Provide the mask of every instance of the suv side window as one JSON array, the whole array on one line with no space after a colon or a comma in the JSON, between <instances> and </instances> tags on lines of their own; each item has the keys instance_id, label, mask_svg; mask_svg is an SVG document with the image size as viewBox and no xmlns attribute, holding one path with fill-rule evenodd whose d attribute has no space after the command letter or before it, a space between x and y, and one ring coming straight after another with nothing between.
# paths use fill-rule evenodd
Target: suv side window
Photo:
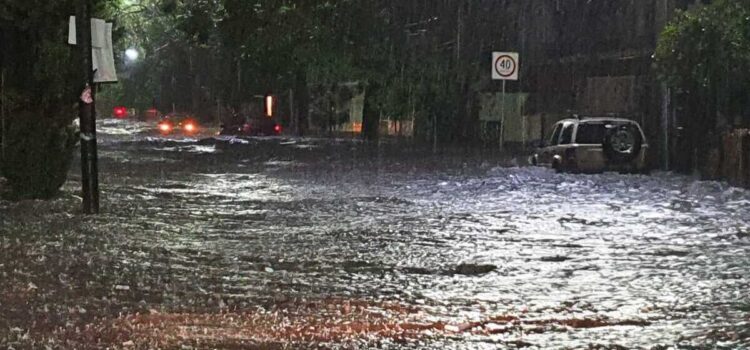
<instances>
[{"instance_id":1,"label":"suv side window","mask_svg":"<svg viewBox=\"0 0 750 350\"><path fill-rule=\"evenodd\" d=\"M561 137L560 144L570 144L572 143L573 133L575 126L575 124L571 123L565 125L562 131L562 135Z\"/></svg>"},{"instance_id":2,"label":"suv side window","mask_svg":"<svg viewBox=\"0 0 750 350\"><path fill-rule=\"evenodd\" d=\"M557 124L553 132L549 141L549 145L552 146L558 145L561 132L562 128L562 124Z\"/></svg>"}]
</instances>

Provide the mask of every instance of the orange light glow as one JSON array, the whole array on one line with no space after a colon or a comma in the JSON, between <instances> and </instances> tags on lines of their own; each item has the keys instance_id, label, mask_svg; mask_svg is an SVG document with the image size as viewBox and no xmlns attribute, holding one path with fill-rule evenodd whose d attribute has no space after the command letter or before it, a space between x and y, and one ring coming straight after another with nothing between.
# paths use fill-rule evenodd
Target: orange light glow
<instances>
[{"instance_id":1,"label":"orange light glow","mask_svg":"<svg viewBox=\"0 0 750 350\"><path fill-rule=\"evenodd\" d=\"M159 130L163 133L170 133L172 130L172 125L171 125L168 123L160 123L158 126Z\"/></svg>"},{"instance_id":2,"label":"orange light glow","mask_svg":"<svg viewBox=\"0 0 750 350\"><path fill-rule=\"evenodd\" d=\"M362 131L362 123L359 123L356 122L352 123L352 132L357 133L361 133Z\"/></svg>"},{"instance_id":3,"label":"orange light glow","mask_svg":"<svg viewBox=\"0 0 750 350\"><path fill-rule=\"evenodd\" d=\"M197 127L192 123L187 123L184 127L185 131L191 133L196 131L197 129Z\"/></svg>"},{"instance_id":4,"label":"orange light glow","mask_svg":"<svg viewBox=\"0 0 750 350\"><path fill-rule=\"evenodd\" d=\"M274 97L270 95L266 96L266 116L271 117L273 117L274 99Z\"/></svg>"}]
</instances>

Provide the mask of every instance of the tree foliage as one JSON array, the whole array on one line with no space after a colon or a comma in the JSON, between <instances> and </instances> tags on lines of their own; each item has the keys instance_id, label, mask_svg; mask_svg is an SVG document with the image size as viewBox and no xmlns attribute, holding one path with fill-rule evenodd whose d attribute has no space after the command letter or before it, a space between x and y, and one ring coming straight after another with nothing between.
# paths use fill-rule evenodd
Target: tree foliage
<instances>
[{"instance_id":1,"label":"tree foliage","mask_svg":"<svg viewBox=\"0 0 750 350\"><path fill-rule=\"evenodd\" d=\"M468 82L480 74L478 65L466 63L481 61L483 43L471 35L471 28L478 26L470 21L465 8L478 8L464 0L452 0L436 4L430 1L405 2L392 0L359 1L353 0L320 0L300 1L278 0L141 0L137 5L140 9L127 19L128 41L142 48L146 55L145 61L128 69L132 70L131 80L123 84L133 101L141 104L150 103L156 95L161 109L177 108L196 111L200 104L216 105L220 101L235 107L254 101L256 95L272 91L283 94L292 89L298 102L297 111L310 111L307 95L326 96L335 95L338 84L358 81L366 91L370 116L386 116L393 119L416 118L419 124L432 131L432 123L439 122L448 140L461 130L462 119L468 112ZM460 61L456 56L459 51L470 54Z\"/></svg>"},{"instance_id":2,"label":"tree foliage","mask_svg":"<svg viewBox=\"0 0 750 350\"><path fill-rule=\"evenodd\" d=\"M6 94L12 97L12 103L5 106L7 111L12 114L15 110L32 111L51 119L51 122L67 125L77 116L70 107L76 102L82 80L79 76L80 69L74 47L67 44L68 18L74 14L76 1L72 0L53 1L37 0L8 0L0 3L0 64L6 75ZM112 1L98 0L94 2L96 16L106 18L116 11L116 3Z\"/></svg>"},{"instance_id":3,"label":"tree foliage","mask_svg":"<svg viewBox=\"0 0 750 350\"><path fill-rule=\"evenodd\" d=\"M721 112L726 115L737 115L748 106L748 97L746 93L750 87L750 0L719 0L709 5L678 13L676 17L665 29L661 35L655 55L657 68L663 81L680 92L701 100L708 105L709 113Z\"/></svg>"},{"instance_id":4,"label":"tree foliage","mask_svg":"<svg viewBox=\"0 0 750 350\"><path fill-rule=\"evenodd\" d=\"M56 194L66 178L78 136L70 125L77 115L76 110L77 97L83 87L84 78L80 76L80 59L75 48L67 44L68 17L75 13L76 0L51 1L39 0L5 0L0 5L0 68L4 77L2 107L4 114L3 155L0 161L0 172L8 181L15 195L21 198L47 198ZM117 3L113 1L97 0L92 2L95 16L106 18L116 10Z\"/></svg>"}]
</instances>

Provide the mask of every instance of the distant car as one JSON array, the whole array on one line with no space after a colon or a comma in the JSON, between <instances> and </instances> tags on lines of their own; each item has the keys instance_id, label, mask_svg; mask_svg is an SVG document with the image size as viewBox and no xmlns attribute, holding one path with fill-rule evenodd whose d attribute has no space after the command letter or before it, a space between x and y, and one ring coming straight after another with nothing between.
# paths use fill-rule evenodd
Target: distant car
<instances>
[{"instance_id":1,"label":"distant car","mask_svg":"<svg viewBox=\"0 0 750 350\"><path fill-rule=\"evenodd\" d=\"M112 116L119 119L123 119L128 117L129 116L129 112L127 107L121 106L115 106L114 108L113 106Z\"/></svg>"},{"instance_id":2,"label":"distant car","mask_svg":"<svg viewBox=\"0 0 750 350\"><path fill-rule=\"evenodd\" d=\"M157 124L157 131L163 135L172 135L177 134L188 135L188 136L196 134L200 132L201 128L197 120L193 117L188 115L172 113L161 118Z\"/></svg>"},{"instance_id":3,"label":"distant car","mask_svg":"<svg viewBox=\"0 0 750 350\"><path fill-rule=\"evenodd\" d=\"M156 108L152 107L144 111L145 112L139 115L139 116L141 120L146 121L153 121L159 119L161 114L160 113Z\"/></svg>"},{"instance_id":4,"label":"distant car","mask_svg":"<svg viewBox=\"0 0 750 350\"><path fill-rule=\"evenodd\" d=\"M642 129L638 123L628 119L608 117L574 117L557 122L550 135L532 157L530 162L534 165L547 166L559 172L590 173L609 171L615 171L631 173L646 172L646 155L649 147Z\"/></svg>"},{"instance_id":5,"label":"distant car","mask_svg":"<svg viewBox=\"0 0 750 350\"><path fill-rule=\"evenodd\" d=\"M220 135L249 136L273 136L280 135L283 130L282 126L276 122L274 118L264 117L250 117L244 119L244 122L241 121L237 123L227 124L222 124L220 131Z\"/></svg>"}]
</instances>

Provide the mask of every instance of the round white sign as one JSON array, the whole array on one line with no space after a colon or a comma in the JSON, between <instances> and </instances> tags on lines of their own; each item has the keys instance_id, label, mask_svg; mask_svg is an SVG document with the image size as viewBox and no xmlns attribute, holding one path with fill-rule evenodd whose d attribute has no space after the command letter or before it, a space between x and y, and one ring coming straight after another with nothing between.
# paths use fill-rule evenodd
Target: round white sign
<instances>
[{"instance_id":1,"label":"round white sign","mask_svg":"<svg viewBox=\"0 0 750 350\"><path fill-rule=\"evenodd\" d=\"M495 61L494 66L496 73L500 76L504 78L512 77L516 72L518 66L516 60L512 56L508 55L500 55Z\"/></svg>"}]
</instances>

